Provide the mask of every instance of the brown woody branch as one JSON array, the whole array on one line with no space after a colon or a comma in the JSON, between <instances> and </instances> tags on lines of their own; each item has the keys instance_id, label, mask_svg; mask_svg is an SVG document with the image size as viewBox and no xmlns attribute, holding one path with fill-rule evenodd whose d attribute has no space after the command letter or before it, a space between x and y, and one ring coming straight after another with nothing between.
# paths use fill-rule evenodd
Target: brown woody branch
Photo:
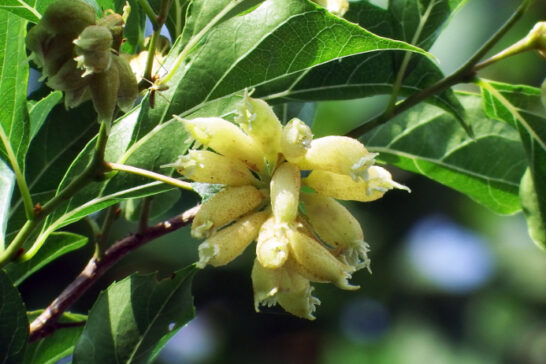
<instances>
[{"instance_id":1,"label":"brown woody branch","mask_svg":"<svg viewBox=\"0 0 546 364\"><path fill-rule=\"evenodd\" d=\"M113 265L130 252L136 249L146 243L176 230L192 222L192 221L200 206L196 206L181 214L148 228L141 232L132 234L116 242L104 252L103 256L99 258L95 256L91 258L87 265L83 270L45 310L30 325L29 342L45 337L54 332L59 326L57 322L64 312L76 301Z\"/></svg>"}]
</instances>

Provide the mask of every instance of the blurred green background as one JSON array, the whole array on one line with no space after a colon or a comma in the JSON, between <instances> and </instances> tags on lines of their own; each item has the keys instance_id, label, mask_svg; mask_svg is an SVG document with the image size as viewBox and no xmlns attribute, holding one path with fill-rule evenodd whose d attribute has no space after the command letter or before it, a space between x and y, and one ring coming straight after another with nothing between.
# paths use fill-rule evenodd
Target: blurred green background
<instances>
[{"instance_id":1,"label":"blurred green background","mask_svg":"<svg viewBox=\"0 0 546 364\"><path fill-rule=\"evenodd\" d=\"M365 363L392 364L505 363L546 364L546 252L539 250L529 238L523 216L498 216L458 193L422 177L391 169L396 180L410 187L413 192L391 191L381 200L364 204L352 203L347 205L359 219L371 248L373 275L361 270L353 276L352 283L361 285L360 291L342 291L330 285L316 284L315 294L322 302L316 313L317 320L311 322L292 317L277 308L263 309L261 313L254 313L250 273L253 256L252 248L227 267L206 269L196 275L193 286L197 316L172 339L158 359L158 363ZM470 0L453 19L432 49L446 75L455 70L502 24L519 4L516 0ZM73 307L73 311L86 312L100 290L114 280L122 278L136 269L141 272L159 271L163 276L196 260L198 242L190 238L187 228L149 244L133 253L114 268ZM22 293L29 309L44 308L75 276L92 254L89 246L49 266L23 284ZM480 71L480 76L498 81L527 84L539 87L546 76L545 62L536 54L527 52ZM326 120L333 109L342 108L361 121L381 110L386 100L383 96L370 99L321 103L316 110L317 120ZM546 0L536 0L529 12L495 48L491 53L501 50L524 36L537 21L546 19ZM194 195L188 194L156 221L171 216L198 203ZM134 230L136 225L119 220L112 238L119 238ZM318 135L332 131L317 123L313 131ZM91 233L84 221L75 226L82 233ZM383 6L387 1L371 1Z\"/></svg>"}]
</instances>

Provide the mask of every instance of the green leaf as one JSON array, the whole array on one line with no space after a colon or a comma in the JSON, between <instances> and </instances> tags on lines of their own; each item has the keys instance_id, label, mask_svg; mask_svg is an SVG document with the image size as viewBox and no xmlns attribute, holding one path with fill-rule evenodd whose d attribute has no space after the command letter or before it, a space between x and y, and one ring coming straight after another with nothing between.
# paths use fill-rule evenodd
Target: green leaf
<instances>
[{"instance_id":1,"label":"green leaf","mask_svg":"<svg viewBox=\"0 0 546 364\"><path fill-rule=\"evenodd\" d=\"M84 327L83 323L87 320L87 316L75 313L65 312L58 321L63 327L55 331L50 335L45 338L40 339L28 345L25 354L23 364L54 364L67 356L72 354L76 343L80 336ZM31 321L43 312L41 311L33 311L28 313L29 321Z\"/></svg>"},{"instance_id":2,"label":"green leaf","mask_svg":"<svg viewBox=\"0 0 546 364\"><path fill-rule=\"evenodd\" d=\"M256 8L224 21L208 32L200 47L190 54L186 64L181 66L173 79L166 83L170 88L162 93L165 98L156 98L155 108L151 109L145 102L140 115L140 123L148 128L168 118L173 114L188 115L220 99L240 93L243 89L273 84L278 80L330 61L339 60L352 55L388 50L406 50L424 54L423 51L408 44L377 36L351 23L330 14L324 9L302 0L269 0L263 2ZM166 63L168 68L176 54L176 46Z\"/></svg>"},{"instance_id":3,"label":"green leaf","mask_svg":"<svg viewBox=\"0 0 546 364\"><path fill-rule=\"evenodd\" d=\"M131 6L131 10L124 28L124 43L122 44L121 51L126 53L133 54L137 52L142 45L144 38L146 15L144 11L137 0L129 0L129 5ZM126 5L126 0L116 0L115 5L115 11L121 15L123 11L123 7Z\"/></svg>"},{"instance_id":4,"label":"green leaf","mask_svg":"<svg viewBox=\"0 0 546 364\"><path fill-rule=\"evenodd\" d=\"M234 0L194 0L189 8L187 19L182 34L182 41L185 45L189 41L191 37L196 35L212 21L215 16L221 12L224 8L230 4ZM224 21L256 6L265 0L242 0L236 7L225 15L220 21Z\"/></svg>"},{"instance_id":5,"label":"green leaf","mask_svg":"<svg viewBox=\"0 0 546 364\"><path fill-rule=\"evenodd\" d=\"M52 109L59 103L62 98L62 92L58 91L53 91L45 97L40 100L29 107L30 127L30 133L29 137L30 141L34 138L44 123Z\"/></svg>"},{"instance_id":6,"label":"green leaf","mask_svg":"<svg viewBox=\"0 0 546 364\"><path fill-rule=\"evenodd\" d=\"M26 107L26 100L28 76L29 70L24 40L26 33L26 21L12 13L0 10L0 66L0 156L9 162L12 166L16 163L21 171L24 171L24 161L29 141L29 132L28 113Z\"/></svg>"},{"instance_id":7,"label":"green leaf","mask_svg":"<svg viewBox=\"0 0 546 364\"><path fill-rule=\"evenodd\" d=\"M546 216L541 209L540 202L540 197L537 193L534 184L533 177L529 168L527 169L521 181L520 190L520 197L522 208L526 218L528 227L529 234L530 236L537 246L546 251Z\"/></svg>"},{"instance_id":8,"label":"green leaf","mask_svg":"<svg viewBox=\"0 0 546 364\"><path fill-rule=\"evenodd\" d=\"M36 0L27 0L29 1L21 0L3 0L2 4L0 4L0 9L8 11L16 15L33 23L37 23L40 19L42 13L36 9ZM55 1L51 0L49 1L41 1L41 3L47 2L48 3Z\"/></svg>"},{"instance_id":9,"label":"green leaf","mask_svg":"<svg viewBox=\"0 0 546 364\"><path fill-rule=\"evenodd\" d=\"M525 176L521 190L522 204L526 205L526 214L531 236L539 246L546 246L546 240L543 234L538 233L540 230L539 226L546 227L546 111L541 101L541 90L528 86L513 85L481 80L477 83L482 87L482 93L484 109L489 117L506 122L516 127L519 132L521 140L525 149L530 169L530 176ZM529 202L530 196L537 198L535 203ZM533 181L528 181L531 176ZM539 219L543 219L539 224ZM538 238L543 240L535 240Z\"/></svg>"},{"instance_id":10,"label":"green leaf","mask_svg":"<svg viewBox=\"0 0 546 364\"><path fill-rule=\"evenodd\" d=\"M178 189L173 189L163 193L153 196L151 203L151 209L150 207L149 217L152 218L156 217L170 210L178 201L181 195L181 191ZM124 212L125 218L130 221L138 221L141 213L142 199L128 199L122 209Z\"/></svg>"},{"instance_id":11,"label":"green leaf","mask_svg":"<svg viewBox=\"0 0 546 364\"><path fill-rule=\"evenodd\" d=\"M449 18L467 1L465 0L389 0L388 12L393 16L394 39L399 39L418 46L424 49L429 49L436 39ZM417 38L416 33L419 33Z\"/></svg>"},{"instance_id":12,"label":"green leaf","mask_svg":"<svg viewBox=\"0 0 546 364\"><path fill-rule=\"evenodd\" d=\"M8 364L19 364L22 360L28 336L28 330L29 324L26 315L26 310L18 290L13 285L4 271L0 269L0 362Z\"/></svg>"},{"instance_id":13,"label":"green leaf","mask_svg":"<svg viewBox=\"0 0 546 364\"><path fill-rule=\"evenodd\" d=\"M6 226L8 218L8 214L15 181L15 176L9 167L0 159L0 250L3 250L6 246L5 234L6 230Z\"/></svg>"},{"instance_id":14,"label":"green leaf","mask_svg":"<svg viewBox=\"0 0 546 364\"><path fill-rule=\"evenodd\" d=\"M215 184L203 183L193 182L192 186L195 192L198 193L202 200L202 202L204 202L212 197L226 187L225 185L219 184Z\"/></svg>"},{"instance_id":15,"label":"green leaf","mask_svg":"<svg viewBox=\"0 0 546 364\"><path fill-rule=\"evenodd\" d=\"M75 109L65 110L63 105L55 106L34 138L28 152L26 171L26 179L30 189L33 201L42 205L55 195L58 186L71 163L81 151L82 147L96 134L98 127L94 110L90 102ZM7 231L11 234L19 230L26 220L23 204L16 189L12 205Z\"/></svg>"},{"instance_id":16,"label":"green leaf","mask_svg":"<svg viewBox=\"0 0 546 364\"><path fill-rule=\"evenodd\" d=\"M112 128L104 159L170 175L174 170L171 168L162 168L163 165L173 162L180 155L185 153L189 145L187 133L182 123L176 120L172 120L156 127L144 137L133 144L131 137L137 127L135 114L128 114ZM37 239L37 244L43 244L48 235L60 228L76 221L92 213L129 198L139 198L171 190L173 187L156 182L141 176L120 172L110 179L100 183L92 183L80 191L52 213L47 219L42 231ZM82 172L92 156L94 149L94 140L89 143L72 164L59 188L61 189Z\"/></svg>"},{"instance_id":17,"label":"green leaf","mask_svg":"<svg viewBox=\"0 0 546 364\"><path fill-rule=\"evenodd\" d=\"M90 311L88 320L81 337L76 346L74 353L74 364L122 362L127 363L148 363L155 348L162 338L175 332L188 322L194 315L193 303L191 293L191 280L196 270L194 266L190 266L173 274L171 278L159 281L152 274L148 275L134 274L119 282L112 284L106 291L102 292Z\"/></svg>"},{"instance_id":18,"label":"green leaf","mask_svg":"<svg viewBox=\"0 0 546 364\"><path fill-rule=\"evenodd\" d=\"M469 137L453 116L433 106L427 105L420 105L373 130L363 137L364 144L372 151L380 153L378 159L399 167L425 176L465 194L472 199L498 213L505 214L512 214L520 210L518 195L519 183L527 165L524 152L516 130L509 125L488 119L482 109L480 97L476 95L463 95L460 99L468 114L467 120L475 132L474 138Z\"/></svg>"},{"instance_id":19,"label":"green leaf","mask_svg":"<svg viewBox=\"0 0 546 364\"><path fill-rule=\"evenodd\" d=\"M48 238L45 245L33 258L28 261L20 263L10 263L5 269L9 277L14 284L18 285L41 268L63 255L80 248L87 243L87 237L67 232L52 233Z\"/></svg>"}]
</instances>

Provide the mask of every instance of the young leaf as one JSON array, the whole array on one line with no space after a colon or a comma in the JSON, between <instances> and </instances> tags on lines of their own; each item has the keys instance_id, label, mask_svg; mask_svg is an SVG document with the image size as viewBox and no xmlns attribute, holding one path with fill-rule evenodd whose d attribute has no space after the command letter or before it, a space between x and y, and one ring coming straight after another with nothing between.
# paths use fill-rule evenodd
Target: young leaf
<instances>
[{"instance_id":1,"label":"young leaf","mask_svg":"<svg viewBox=\"0 0 546 364\"><path fill-rule=\"evenodd\" d=\"M45 338L40 339L28 345L24 357L23 364L55 364L60 360L72 354L76 343L82 333L85 321L87 320L87 315L65 312L58 321L63 327L58 329L50 335ZM29 321L31 321L39 315L43 311L34 311L28 313Z\"/></svg>"},{"instance_id":2,"label":"young leaf","mask_svg":"<svg viewBox=\"0 0 546 364\"><path fill-rule=\"evenodd\" d=\"M87 237L67 232L52 233L48 238L45 245L33 258L28 261L20 263L12 263L5 267L6 272L15 286L18 285L41 268L63 255L80 248L87 243Z\"/></svg>"},{"instance_id":3,"label":"young leaf","mask_svg":"<svg viewBox=\"0 0 546 364\"><path fill-rule=\"evenodd\" d=\"M15 181L15 177L13 173L9 167L0 159L0 250L3 250L6 246L5 235L9 209Z\"/></svg>"},{"instance_id":4,"label":"young leaf","mask_svg":"<svg viewBox=\"0 0 546 364\"><path fill-rule=\"evenodd\" d=\"M520 210L518 195L519 182L527 165L524 152L516 130L507 124L489 120L483 112L479 95L467 95L459 97L468 114L467 120L475 132L474 138L469 137L453 116L433 106L427 105L420 105L366 134L363 138L363 142L369 150L380 153L378 159L399 167L425 176L465 194L477 202L500 214L512 214Z\"/></svg>"},{"instance_id":5,"label":"young leaf","mask_svg":"<svg viewBox=\"0 0 546 364\"><path fill-rule=\"evenodd\" d=\"M185 324L194 316L194 311L191 293L191 281L196 269L193 265L176 272L171 278L159 281L152 275L144 275L134 274L119 282L112 284L106 291L102 292L89 313L89 318L80 339L77 344L74 353L74 364L121 362L126 363L148 363L156 346L162 338L181 328Z\"/></svg>"},{"instance_id":6,"label":"young leaf","mask_svg":"<svg viewBox=\"0 0 546 364\"><path fill-rule=\"evenodd\" d=\"M188 115L217 100L240 92L246 88L262 86L307 69L352 55L387 50L406 50L421 53L425 52L405 43L377 36L356 25L334 16L325 10L305 1L295 0L267 0L244 14L225 20L207 33L205 42L186 59L187 63L180 67L175 77L168 82L169 89L163 93L166 99L157 98L154 110L144 103L140 117L142 125L155 125L174 114ZM175 47L170 58L177 56Z\"/></svg>"},{"instance_id":7,"label":"young leaf","mask_svg":"<svg viewBox=\"0 0 546 364\"><path fill-rule=\"evenodd\" d=\"M15 168L15 163L20 171L24 171L24 162L29 140L29 131L28 114L26 106L27 83L29 70L25 44L22 40L26 34L26 21L12 13L0 9L0 44L4 45L0 49L0 156Z\"/></svg>"},{"instance_id":8,"label":"young leaf","mask_svg":"<svg viewBox=\"0 0 546 364\"><path fill-rule=\"evenodd\" d=\"M545 233L539 234L539 226L546 227L546 111L541 101L541 90L533 87L506 84L481 80L479 84L482 88L482 94L485 111L489 117L506 122L516 127L519 132L527 157L530 168L529 173L531 177L527 175L522 181L521 192L522 204L525 204L527 220L532 237L539 246L546 246ZM534 203L529 202L532 195L537 199Z\"/></svg>"},{"instance_id":9,"label":"young leaf","mask_svg":"<svg viewBox=\"0 0 546 364\"><path fill-rule=\"evenodd\" d=\"M25 306L18 291L13 285L4 271L0 269L0 363L20 363L22 360L28 336L28 323Z\"/></svg>"}]
</instances>

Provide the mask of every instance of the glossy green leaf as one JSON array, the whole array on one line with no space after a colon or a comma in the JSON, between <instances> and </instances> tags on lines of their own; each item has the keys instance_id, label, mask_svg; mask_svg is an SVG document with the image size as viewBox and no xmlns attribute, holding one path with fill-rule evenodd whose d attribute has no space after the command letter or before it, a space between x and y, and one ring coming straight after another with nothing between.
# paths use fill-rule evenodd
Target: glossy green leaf
<instances>
[{"instance_id":1,"label":"glossy green leaf","mask_svg":"<svg viewBox=\"0 0 546 364\"><path fill-rule=\"evenodd\" d=\"M87 320L87 315L65 312L58 321L63 327L55 331L50 335L45 338L40 339L28 345L25 354L23 364L55 364L60 360L72 354L76 343L80 336L84 327L83 323ZM43 311L35 311L27 313L30 321L37 317Z\"/></svg>"},{"instance_id":2,"label":"glossy green leaf","mask_svg":"<svg viewBox=\"0 0 546 364\"><path fill-rule=\"evenodd\" d=\"M175 332L188 322L194 315L194 311L191 293L191 281L196 269L192 265L173 274L170 278L160 281L152 274L148 275L134 274L119 282L112 284L106 291L102 292L89 313L89 318L80 339L77 344L74 353L74 364L99 363L148 363L155 348L162 338Z\"/></svg>"},{"instance_id":3,"label":"glossy green leaf","mask_svg":"<svg viewBox=\"0 0 546 364\"><path fill-rule=\"evenodd\" d=\"M6 242L5 235L9 209L14 186L15 182L15 177L13 173L9 167L0 159L0 249L4 249L6 246Z\"/></svg>"},{"instance_id":4,"label":"glossy green leaf","mask_svg":"<svg viewBox=\"0 0 546 364\"><path fill-rule=\"evenodd\" d=\"M427 105L419 105L366 134L362 139L365 145L372 151L380 153L378 159L399 167L425 176L465 194L477 202L500 214L513 214L521 209L518 197L519 183L527 165L525 154L516 130L507 124L488 119L482 109L480 97L476 95L463 95L460 99L468 114L467 120L476 134L473 139L469 137L453 116L433 106Z\"/></svg>"},{"instance_id":5,"label":"glossy green leaf","mask_svg":"<svg viewBox=\"0 0 546 364\"><path fill-rule=\"evenodd\" d=\"M36 135L44 123L52 109L61 101L62 97L62 92L58 91L54 91L49 94L37 102L33 104L29 108L30 128L30 132L29 139L32 140Z\"/></svg>"},{"instance_id":6,"label":"glossy green leaf","mask_svg":"<svg viewBox=\"0 0 546 364\"><path fill-rule=\"evenodd\" d=\"M4 10L0 10L0 56L0 156L5 160L9 160L11 165L16 162L22 171L24 170L24 158L28 147L29 133L28 113L26 106L26 100L28 76L28 61L24 42L22 41L26 34L26 21L18 16Z\"/></svg>"},{"instance_id":7,"label":"glossy green leaf","mask_svg":"<svg viewBox=\"0 0 546 364\"><path fill-rule=\"evenodd\" d=\"M518 131L527 155L531 177L526 176L524 180L526 184L521 187L522 204L524 204L528 223L532 237L539 246L546 247L546 240L544 234L538 232L546 226L546 110L541 101L541 90L528 86L513 85L481 80L478 82L482 88L483 105L488 116L508 123L516 127ZM537 200L534 204L529 201L532 195ZM528 179L532 177L532 182ZM543 240L536 240L538 238Z\"/></svg>"},{"instance_id":8,"label":"glossy green leaf","mask_svg":"<svg viewBox=\"0 0 546 364\"><path fill-rule=\"evenodd\" d=\"M59 233L54 233L49 236L43 248L39 250L37 254L31 259L25 262L8 264L5 269L12 282L17 286L27 278L46 265L63 255L80 248L87 243L87 237L67 232L57 232Z\"/></svg>"},{"instance_id":9,"label":"glossy green leaf","mask_svg":"<svg viewBox=\"0 0 546 364\"><path fill-rule=\"evenodd\" d=\"M26 315L26 309L18 290L13 285L4 271L0 269L0 363L15 364L21 363L24 353L28 336L28 321Z\"/></svg>"},{"instance_id":10,"label":"glossy green leaf","mask_svg":"<svg viewBox=\"0 0 546 364\"><path fill-rule=\"evenodd\" d=\"M377 36L351 23L330 14L322 8L303 0L268 0L244 13L224 21L207 33L204 39L167 84L170 88L162 93L164 97L156 98L155 108L151 109L145 102L140 116L141 124L149 128L174 114L185 116L221 99L230 97L247 88L273 84L291 75L330 61L339 60L352 55L388 50L405 50L424 53L420 50L404 43ZM167 70L172 62L172 55L166 62ZM257 96L264 96L263 92L257 91ZM284 83L281 91L286 89ZM176 48L172 53L175 57Z\"/></svg>"},{"instance_id":11,"label":"glossy green leaf","mask_svg":"<svg viewBox=\"0 0 546 364\"><path fill-rule=\"evenodd\" d=\"M361 98L381 94L391 94L403 51L379 52L361 53L345 57L294 73L257 85L253 96L264 98L270 103L293 101L325 100ZM394 37L394 19L388 11L366 2L352 3L346 16L347 20L359 24L364 28L382 36L390 38ZM417 54L400 89L400 95L410 95L431 85L445 76L431 59ZM204 104L202 108L191 113L191 117L219 115L233 108L238 99L239 95L229 95L211 103ZM451 90L449 89L426 100L428 102L443 108L460 118L464 118L464 110Z\"/></svg>"}]
</instances>

